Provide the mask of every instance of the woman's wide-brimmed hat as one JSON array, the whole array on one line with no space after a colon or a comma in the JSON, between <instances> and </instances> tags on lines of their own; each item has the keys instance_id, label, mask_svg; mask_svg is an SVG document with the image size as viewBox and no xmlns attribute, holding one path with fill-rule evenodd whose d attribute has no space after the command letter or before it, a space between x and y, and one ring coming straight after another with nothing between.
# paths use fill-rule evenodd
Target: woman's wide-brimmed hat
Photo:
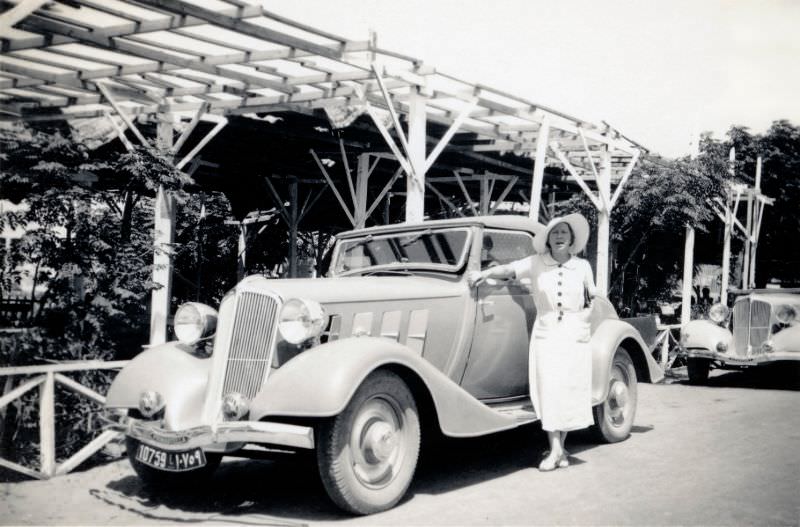
<instances>
[{"instance_id":1,"label":"woman's wide-brimmed hat","mask_svg":"<svg viewBox=\"0 0 800 527\"><path fill-rule=\"evenodd\" d=\"M580 253L585 247L588 241L590 228L588 222L584 216L578 213L574 213L559 217L553 218L546 226L543 231L536 236L533 243L535 252L542 254L549 251L547 244L548 237L552 229L557 225L561 223L567 223L571 228L573 235L573 239L568 252L574 255Z\"/></svg>"}]
</instances>

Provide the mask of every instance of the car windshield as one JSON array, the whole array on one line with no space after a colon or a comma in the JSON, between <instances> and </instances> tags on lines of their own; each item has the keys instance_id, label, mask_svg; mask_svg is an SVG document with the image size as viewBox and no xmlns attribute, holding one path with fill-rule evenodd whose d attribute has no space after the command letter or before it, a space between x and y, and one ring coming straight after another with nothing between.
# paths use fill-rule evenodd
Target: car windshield
<instances>
[{"instance_id":1,"label":"car windshield","mask_svg":"<svg viewBox=\"0 0 800 527\"><path fill-rule=\"evenodd\" d=\"M364 237L344 240L339 243L334 261L334 271L337 275L370 269L395 268L430 268L446 270L455 270L461 267L466 256L469 234L468 229L429 229L385 235L368 235Z\"/></svg>"}]
</instances>

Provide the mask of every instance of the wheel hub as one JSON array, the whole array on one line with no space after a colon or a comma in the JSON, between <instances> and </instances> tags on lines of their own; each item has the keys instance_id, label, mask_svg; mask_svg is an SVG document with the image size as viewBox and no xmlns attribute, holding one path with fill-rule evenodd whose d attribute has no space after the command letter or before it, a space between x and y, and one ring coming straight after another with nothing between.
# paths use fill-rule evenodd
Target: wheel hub
<instances>
[{"instance_id":1,"label":"wheel hub","mask_svg":"<svg viewBox=\"0 0 800 527\"><path fill-rule=\"evenodd\" d=\"M379 421L372 424L365 433L364 447L365 457L370 463L379 463L388 460L397 445L397 437L394 430L388 423Z\"/></svg>"}]
</instances>

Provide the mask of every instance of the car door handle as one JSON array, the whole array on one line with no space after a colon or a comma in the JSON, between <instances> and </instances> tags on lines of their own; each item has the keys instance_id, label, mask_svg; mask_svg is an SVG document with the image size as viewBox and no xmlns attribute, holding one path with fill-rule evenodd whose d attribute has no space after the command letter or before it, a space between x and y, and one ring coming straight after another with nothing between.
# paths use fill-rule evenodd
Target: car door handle
<instances>
[{"instance_id":1,"label":"car door handle","mask_svg":"<svg viewBox=\"0 0 800 527\"><path fill-rule=\"evenodd\" d=\"M479 300L478 304L479 303L481 305L494 305L495 303L495 301L489 300Z\"/></svg>"}]
</instances>

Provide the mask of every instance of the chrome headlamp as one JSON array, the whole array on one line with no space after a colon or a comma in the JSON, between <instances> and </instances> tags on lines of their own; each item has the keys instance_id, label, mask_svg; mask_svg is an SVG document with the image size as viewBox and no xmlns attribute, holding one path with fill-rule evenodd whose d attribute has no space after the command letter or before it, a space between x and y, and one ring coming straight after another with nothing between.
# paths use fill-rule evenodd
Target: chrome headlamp
<instances>
[{"instance_id":1,"label":"chrome headlamp","mask_svg":"<svg viewBox=\"0 0 800 527\"><path fill-rule=\"evenodd\" d=\"M729 311L728 307L720 303L716 303L710 308L708 316L710 320L711 320L717 324L723 324L727 319L729 315Z\"/></svg>"},{"instance_id":2,"label":"chrome headlamp","mask_svg":"<svg viewBox=\"0 0 800 527\"><path fill-rule=\"evenodd\" d=\"M139 411L143 417L150 419L165 408L165 402L163 397L159 392L151 390L141 392L138 404Z\"/></svg>"},{"instance_id":3,"label":"chrome headlamp","mask_svg":"<svg viewBox=\"0 0 800 527\"><path fill-rule=\"evenodd\" d=\"M794 322L797 318L797 311L794 306L785 304L778 307L775 314L777 320L782 324L788 325Z\"/></svg>"},{"instance_id":4,"label":"chrome headlamp","mask_svg":"<svg viewBox=\"0 0 800 527\"><path fill-rule=\"evenodd\" d=\"M184 343L193 343L201 339L213 335L216 329L217 315L217 311L210 307L202 303L190 302L180 306L176 312L174 319L174 329L177 339Z\"/></svg>"},{"instance_id":5,"label":"chrome headlamp","mask_svg":"<svg viewBox=\"0 0 800 527\"><path fill-rule=\"evenodd\" d=\"M242 393L233 392L228 394L223 398L222 405L222 410L224 417L228 420L238 420L245 416L249 411L249 401Z\"/></svg>"},{"instance_id":6,"label":"chrome headlamp","mask_svg":"<svg viewBox=\"0 0 800 527\"><path fill-rule=\"evenodd\" d=\"M309 339L320 335L324 328L325 320L325 310L317 301L294 298L285 302L279 314L278 328L283 338L291 344L300 344Z\"/></svg>"}]
</instances>

